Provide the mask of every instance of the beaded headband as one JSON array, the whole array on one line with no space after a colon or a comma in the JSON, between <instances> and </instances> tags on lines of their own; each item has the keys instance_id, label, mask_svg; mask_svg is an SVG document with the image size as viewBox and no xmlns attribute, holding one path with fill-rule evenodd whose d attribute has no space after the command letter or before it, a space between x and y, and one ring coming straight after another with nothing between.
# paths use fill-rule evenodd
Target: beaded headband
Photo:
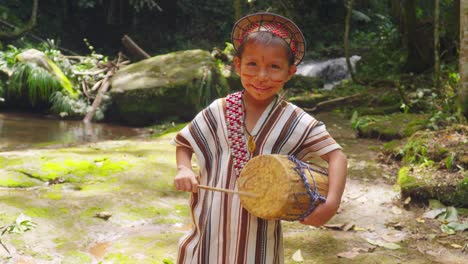
<instances>
[{"instance_id":1,"label":"beaded headband","mask_svg":"<svg viewBox=\"0 0 468 264\"><path fill-rule=\"evenodd\" d=\"M285 17L271 13L253 13L255 14L248 15L238 20L235 24L232 31L231 38L234 48L237 50L247 36L252 33L262 31L270 32L284 40L291 50L294 56L294 64L297 65L301 62L304 56L306 44L305 39L302 33L295 23Z\"/></svg>"}]
</instances>

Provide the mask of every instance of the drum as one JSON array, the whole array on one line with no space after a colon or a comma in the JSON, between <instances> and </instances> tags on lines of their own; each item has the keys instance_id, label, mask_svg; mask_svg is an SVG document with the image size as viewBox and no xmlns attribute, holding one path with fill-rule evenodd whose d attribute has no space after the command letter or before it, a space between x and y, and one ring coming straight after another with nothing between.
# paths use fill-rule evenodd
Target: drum
<instances>
[{"instance_id":1,"label":"drum","mask_svg":"<svg viewBox=\"0 0 468 264\"><path fill-rule=\"evenodd\" d=\"M273 154L257 156L249 160L241 172L238 181L238 190L241 192L251 193L255 195L240 195L241 205L250 213L260 218L271 220L286 220L291 221L302 220L313 211L318 204L325 201L328 190L328 174L327 170L316 165L306 163L296 159L291 156Z\"/></svg>"}]
</instances>

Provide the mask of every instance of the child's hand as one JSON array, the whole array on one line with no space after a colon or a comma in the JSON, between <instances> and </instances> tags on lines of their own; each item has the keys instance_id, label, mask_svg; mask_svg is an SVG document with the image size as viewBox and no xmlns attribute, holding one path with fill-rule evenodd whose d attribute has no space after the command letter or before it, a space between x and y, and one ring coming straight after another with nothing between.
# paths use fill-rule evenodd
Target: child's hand
<instances>
[{"instance_id":1,"label":"child's hand","mask_svg":"<svg viewBox=\"0 0 468 264\"><path fill-rule=\"evenodd\" d=\"M322 225L326 223L335 215L339 205L334 202L327 200L326 202L317 206L312 213L307 216L303 221L300 221L302 224L315 226L317 227Z\"/></svg>"},{"instance_id":2,"label":"child's hand","mask_svg":"<svg viewBox=\"0 0 468 264\"><path fill-rule=\"evenodd\" d=\"M190 192L197 192L198 190L198 181L197 181L195 173L189 168L185 166L178 166L178 172L174 180L174 184L176 189L178 190Z\"/></svg>"}]
</instances>

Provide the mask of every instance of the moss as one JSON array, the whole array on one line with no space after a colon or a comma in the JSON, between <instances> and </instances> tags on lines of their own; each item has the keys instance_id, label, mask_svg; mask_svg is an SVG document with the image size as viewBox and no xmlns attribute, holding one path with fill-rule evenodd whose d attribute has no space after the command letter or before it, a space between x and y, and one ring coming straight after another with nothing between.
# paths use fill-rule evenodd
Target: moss
<instances>
[{"instance_id":1,"label":"moss","mask_svg":"<svg viewBox=\"0 0 468 264\"><path fill-rule=\"evenodd\" d=\"M427 125L428 115L406 114L399 113L385 116L362 116L357 119L354 126L360 137L371 138L376 138L384 140L388 140L399 139L410 136L417 131L422 129Z\"/></svg>"},{"instance_id":2,"label":"moss","mask_svg":"<svg viewBox=\"0 0 468 264\"><path fill-rule=\"evenodd\" d=\"M416 179L410 175L410 172L411 168L406 166L405 166L401 168L400 169L398 173L398 179L397 181L400 186L402 189L407 188L414 185L416 183Z\"/></svg>"},{"instance_id":3,"label":"moss","mask_svg":"<svg viewBox=\"0 0 468 264\"><path fill-rule=\"evenodd\" d=\"M129 264L140 263L137 258L134 258L130 256L128 256L123 253L122 253L116 252L118 253L111 253L106 255L104 259L104 263L110 263Z\"/></svg>"},{"instance_id":4,"label":"moss","mask_svg":"<svg viewBox=\"0 0 468 264\"><path fill-rule=\"evenodd\" d=\"M393 140L383 144L383 153L389 155L396 157L400 155L402 150L402 141L400 140Z\"/></svg>"},{"instance_id":5,"label":"moss","mask_svg":"<svg viewBox=\"0 0 468 264\"><path fill-rule=\"evenodd\" d=\"M468 207L468 173L463 171L453 172L441 171L430 165L418 166L413 165L411 166L405 166L401 168L398 174L398 183L401 188L402 196L405 197L411 197L415 201L426 201L430 199L436 199L447 205L451 205L463 207Z\"/></svg>"},{"instance_id":6,"label":"moss","mask_svg":"<svg viewBox=\"0 0 468 264\"><path fill-rule=\"evenodd\" d=\"M181 123L179 124L165 124L152 126L151 129L155 131L154 132L151 136L153 138L157 138L168 134L171 133L177 132L184 128L187 124L188 123Z\"/></svg>"},{"instance_id":7,"label":"moss","mask_svg":"<svg viewBox=\"0 0 468 264\"><path fill-rule=\"evenodd\" d=\"M403 160L406 163L420 164L431 160L435 162L440 162L445 163L446 168L450 170L456 168L456 165L465 166L464 158L462 158L468 154L467 141L468 127L463 131L458 131L459 127L455 126L439 131L419 131L410 137L402 148Z\"/></svg>"},{"instance_id":8,"label":"moss","mask_svg":"<svg viewBox=\"0 0 468 264\"><path fill-rule=\"evenodd\" d=\"M110 252L104 256L104 263L123 263L142 263L140 264L161 263L165 259L175 260L177 249L177 244L181 234L173 232L169 233L162 232L154 235L134 236L123 239L113 245Z\"/></svg>"},{"instance_id":9,"label":"moss","mask_svg":"<svg viewBox=\"0 0 468 264\"><path fill-rule=\"evenodd\" d=\"M172 53L158 56L133 64L121 69L113 77L111 94L114 102L110 108L110 114L122 121L132 125L143 125L168 121L189 120L193 118L197 112L208 105L211 101L228 93L228 83L217 69L208 51L192 50Z\"/></svg>"},{"instance_id":10,"label":"moss","mask_svg":"<svg viewBox=\"0 0 468 264\"><path fill-rule=\"evenodd\" d=\"M43 183L42 181L29 177L26 175L22 173L14 171L6 170L0 170L0 186L4 187L21 188L31 187L33 186L42 185Z\"/></svg>"},{"instance_id":11,"label":"moss","mask_svg":"<svg viewBox=\"0 0 468 264\"><path fill-rule=\"evenodd\" d=\"M84 252L80 251L70 251L68 252L67 252L64 258L62 263L76 264L80 264L93 263L93 258L88 254Z\"/></svg>"}]
</instances>

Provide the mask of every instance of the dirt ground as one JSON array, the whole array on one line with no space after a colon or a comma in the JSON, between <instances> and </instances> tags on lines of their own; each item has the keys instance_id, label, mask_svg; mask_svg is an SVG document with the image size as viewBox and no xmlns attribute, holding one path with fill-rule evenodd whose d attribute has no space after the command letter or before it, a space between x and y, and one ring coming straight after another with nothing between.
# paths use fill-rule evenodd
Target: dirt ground
<instances>
[{"instance_id":1,"label":"dirt ground","mask_svg":"<svg viewBox=\"0 0 468 264\"><path fill-rule=\"evenodd\" d=\"M63 156L74 154L74 160L89 158L101 167L104 160L127 160L133 169L93 178L82 182L68 182L24 188L0 188L0 227L13 222L20 213L28 215L37 226L21 234L5 234L0 237L10 254L0 247L0 263L16 264L95 263L109 264L114 263L172 263L176 260L177 241L189 228L188 195L173 190L172 179L175 173L174 149L169 143L173 133L154 140L142 139L103 142L65 151L40 149L9 152L0 152L0 165L3 159L30 159L59 153ZM398 263L413 264L440 263L449 264L468 263L466 231L450 235L441 231L439 220L422 218L428 208L402 201L395 185L397 168L378 163L380 141L356 138L347 120L338 114L327 113L318 117L326 123L329 131L342 146L349 159L349 177L339 213L324 227L316 228L302 225L296 222L283 222L285 263L312 263L323 264L346 263ZM459 214L460 219L466 223L466 216Z\"/></svg>"}]
</instances>

